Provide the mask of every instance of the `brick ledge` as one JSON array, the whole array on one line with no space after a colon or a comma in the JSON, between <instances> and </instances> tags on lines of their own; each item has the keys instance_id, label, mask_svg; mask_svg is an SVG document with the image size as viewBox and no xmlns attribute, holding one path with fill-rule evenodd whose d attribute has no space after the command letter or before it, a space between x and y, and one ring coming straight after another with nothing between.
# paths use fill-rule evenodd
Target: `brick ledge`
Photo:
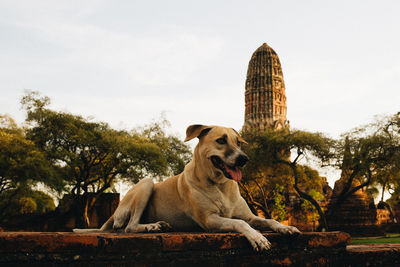
<instances>
[{"instance_id":1,"label":"brick ledge","mask_svg":"<svg viewBox=\"0 0 400 267\"><path fill-rule=\"evenodd\" d=\"M66 232L4 232L0 234L0 253L15 252L58 252L75 250L86 251L95 250L103 248L109 251L119 251L123 247L127 252L147 249L161 251L200 250L208 249L206 250L247 249L251 249L250 245L243 235L235 233L128 233L89 233L81 234ZM287 249L310 249L319 248L344 247L350 242L350 238L349 234L342 232L338 232L316 233L306 232L294 237L286 236L275 233L263 233L272 244L272 248Z\"/></svg>"},{"instance_id":2,"label":"brick ledge","mask_svg":"<svg viewBox=\"0 0 400 267\"><path fill-rule=\"evenodd\" d=\"M56 232L52 233L38 232L1 232L0 237L0 265L7 265L30 266L31 264L45 266L175 266L279 266L333 266L342 260L350 240L350 235L343 232L311 233L302 233L295 237L289 237L274 233L263 233L272 244L272 249L266 253L257 253L253 251L249 243L243 235L235 233L160 233L136 234L114 233L96 233L78 234L67 232Z\"/></svg>"}]
</instances>

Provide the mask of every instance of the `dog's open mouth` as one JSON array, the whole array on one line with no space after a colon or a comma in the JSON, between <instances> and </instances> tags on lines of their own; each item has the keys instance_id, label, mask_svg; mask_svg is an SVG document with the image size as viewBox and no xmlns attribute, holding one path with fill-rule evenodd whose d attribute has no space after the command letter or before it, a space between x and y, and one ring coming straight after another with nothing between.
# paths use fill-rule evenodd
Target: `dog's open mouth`
<instances>
[{"instance_id":1,"label":"dog's open mouth","mask_svg":"<svg viewBox=\"0 0 400 267\"><path fill-rule=\"evenodd\" d=\"M227 178L235 180L237 182L241 180L242 176L242 174L239 168L234 166L228 166L220 157L216 156L211 156L211 160L214 166L222 171Z\"/></svg>"}]
</instances>

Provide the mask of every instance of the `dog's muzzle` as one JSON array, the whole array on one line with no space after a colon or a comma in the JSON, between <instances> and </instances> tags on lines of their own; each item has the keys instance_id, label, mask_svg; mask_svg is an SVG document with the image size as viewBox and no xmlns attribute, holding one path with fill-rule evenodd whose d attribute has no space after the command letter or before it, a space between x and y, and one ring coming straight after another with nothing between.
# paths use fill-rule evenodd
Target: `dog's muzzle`
<instances>
[{"instance_id":1,"label":"dog's muzzle","mask_svg":"<svg viewBox=\"0 0 400 267\"><path fill-rule=\"evenodd\" d=\"M236 158L235 162L235 166L231 166L225 163L220 157L215 155L211 156L211 160L214 166L215 167L223 172L224 176L230 179L232 179L238 182L242 179L242 174L239 168L239 167L243 167L247 162L249 159L246 154L241 154Z\"/></svg>"}]
</instances>

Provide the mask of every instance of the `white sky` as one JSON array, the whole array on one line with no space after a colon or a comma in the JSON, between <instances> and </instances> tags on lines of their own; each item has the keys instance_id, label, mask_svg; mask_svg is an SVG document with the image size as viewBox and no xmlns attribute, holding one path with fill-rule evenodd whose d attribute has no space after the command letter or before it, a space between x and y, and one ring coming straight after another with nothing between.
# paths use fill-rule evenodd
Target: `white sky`
<instances>
[{"instance_id":1,"label":"white sky","mask_svg":"<svg viewBox=\"0 0 400 267\"><path fill-rule=\"evenodd\" d=\"M225 125L240 129L244 119L244 91L247 66L252 54L263 42L267 42L279 55L285 79L289 119L293 128L324 132L333 137L369 121L377 114L391 114L400 111L400 1L342 1L250 1L161 1L38 1L0 0L0 114L7 113L21 123L25 118L18 102L26 89L37 90L51 98L54 109L62 110L107 122L114 128L130 128L147 123L164 112L172 125L171 131L177 133L183 138L186 127L194 123Z\"/></svg>"}]
</instances>

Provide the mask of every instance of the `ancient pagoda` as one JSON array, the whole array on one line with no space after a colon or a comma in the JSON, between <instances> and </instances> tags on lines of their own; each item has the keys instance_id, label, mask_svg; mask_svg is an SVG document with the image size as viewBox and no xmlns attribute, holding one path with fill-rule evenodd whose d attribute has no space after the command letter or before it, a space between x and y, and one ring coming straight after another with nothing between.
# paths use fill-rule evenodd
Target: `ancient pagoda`
<instances>
[{"instance_id":1,"label":"ancient pagoda","mask_svg":"<svg viewBox=\"0 0 400 267\"><path fill-rule=\"evenodd\" d=\"M368 195L364 189L360 189L351 195L339 206L337 206L337 202L341 194L349 180L352 173L352 164L351 166L352 156L348 138L346 138L345 149L341 169L342 171L340 179L336 181L334 187L331 199L327 207L328 220L329 230L338 230L345 231L354 235L365 234L371 236L380 235L384 233L377 227L377 211L372 198ZM356 179L353 179L351 185L351 189L360 185L362 183Z\"/></svg>"},{"instance_id":2,"label":"ancient pagoda","mask_svg":"<svg viewBox=\"0 0 400 267\"><path fill-rule=\"evenodd\" d=\"M289 127L288 122L286 117L287 111L285 87L282 70L279 58L275 51L264 42L253 54L249 63L248 68L245 89L245 119L244 128L251 128L261 130L268 128L273 129L279 129L283 127Z\"/></svg>"}]
</instances>

